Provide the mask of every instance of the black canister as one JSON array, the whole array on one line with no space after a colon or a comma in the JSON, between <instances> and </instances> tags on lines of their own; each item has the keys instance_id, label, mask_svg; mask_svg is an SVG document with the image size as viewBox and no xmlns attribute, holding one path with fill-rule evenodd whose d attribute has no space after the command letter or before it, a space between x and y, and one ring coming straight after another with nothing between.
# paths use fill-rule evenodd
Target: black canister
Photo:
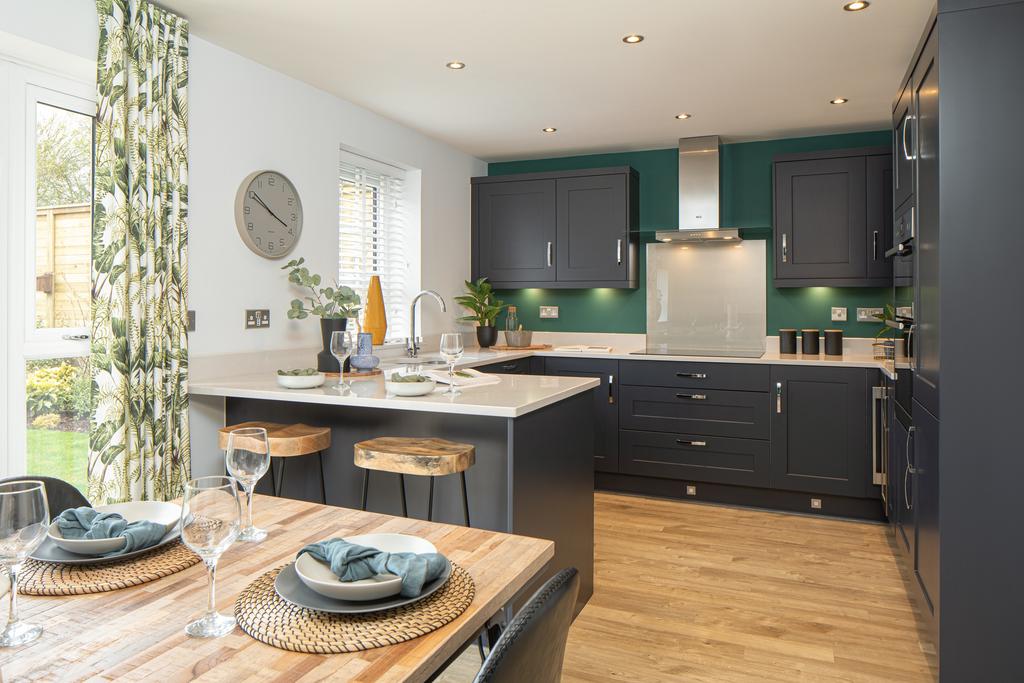
<instances>
[{"instance_id":1,"label":"black canister","mask_svg":"<svg viewBox=\"0 0 1024 683\"><path fill-rule=\"evenodd\" d=\"M779 354L796 354L796 344L797 330L795 329L786 328L782 329L779 329Z\"/></svg>"},{"instance_id":2,"label":"black canister","mask_svg":"<svg viewBox=\"0 0 1024 683\"><path fill-rule=\"evenodd\" d=\"M801 334L802 355L819 355L820 351L819 342L819 329L802 329Z\"/></svg>"},{"instance_id":3,"label":"black canister","mask_svg":"<svg viewBox=\"0 0 1024 683\"><path fill-rule=\"evenodd\" d=\"M843 356L843 334L842 330L827 329L824 331L825 341L825 354L829 356Z\"/></svg>"}]
</instances>

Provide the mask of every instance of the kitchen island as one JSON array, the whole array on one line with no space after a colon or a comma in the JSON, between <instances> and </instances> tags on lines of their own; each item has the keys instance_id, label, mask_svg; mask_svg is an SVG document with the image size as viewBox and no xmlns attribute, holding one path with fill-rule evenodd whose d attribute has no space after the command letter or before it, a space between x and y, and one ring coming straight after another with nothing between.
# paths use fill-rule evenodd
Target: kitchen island
<instances>
[{"instance_id":1,"label":"kitchen island","mask_svg":"<svg viewBox=\"0 0 1024 683\"><path fill-rule=\"evenodd\" d=\"M226 425L256 420L283 423L300 423L331 427L331 448L323 454L327 504L358 509L361 499L363 472L353 464L353 443L380 436L436 437L475 445L477 462L466 472L471 522L474 527L554 540L556 557L535 584L563 568L574 565L581 573L580 608L593 593L593 417L591 392L600 382L590 378L505 375L494 385L467 388L453 397L439 390L425 397L409 398L388 396L381 376L351 380L351 389L340 391L333 379L317 389L290 390L279 387L272 372L206 378L189 383L190 396L223 397ZM288 459L280 493L287 498L319 501L321 493L319 464L315 455ZM398 474L371 472L367 509L398 515L402 513ZM460 484L456 475L436 479L433 520L463 525ZM428 483L423 477L405 477L410 517L427 518ZM262 479L256 491L271 493L270 475Z\"/></svg>"}]
</instances>

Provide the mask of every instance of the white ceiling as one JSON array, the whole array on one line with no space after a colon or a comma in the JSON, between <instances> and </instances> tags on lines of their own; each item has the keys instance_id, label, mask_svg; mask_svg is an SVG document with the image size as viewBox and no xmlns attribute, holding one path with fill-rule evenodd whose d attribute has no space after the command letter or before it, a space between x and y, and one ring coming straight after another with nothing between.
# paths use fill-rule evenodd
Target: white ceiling
<instances>
[{"instance_id":1,"label":"white ceiling","mask_svg":"<svg viewBox=\"0 0 1024 683\"><path fill-rule=\"evenodd\" d=\"M865 12L843 12L843 0L393 0L164 0L162 4L190 18L193 32L206 39L428 134L482 159L495 160L674 146L680 136L716 134L733 141L885 128L893 96L935 0L874 0ZM625 45L620 38L633 31L647 37L640 45ZM451 59L468 64L462 72L444 68ZM830 98L849 97L846 105L830 105ZM685 122L673 117L683 110L694 115ZM544 126L557 126L557 134L541 133Z\"/></svg>"}]
</instances>

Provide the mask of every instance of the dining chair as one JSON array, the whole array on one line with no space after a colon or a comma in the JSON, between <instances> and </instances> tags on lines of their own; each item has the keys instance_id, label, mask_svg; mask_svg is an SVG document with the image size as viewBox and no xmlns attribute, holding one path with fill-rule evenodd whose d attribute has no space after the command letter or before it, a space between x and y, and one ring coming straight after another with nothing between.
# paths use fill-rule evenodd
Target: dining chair
<instances>
[{"instance_id":1,"label":"dining chair","mask_svg":"<svg viewBox=\"0 0 1024 683\"><path fill-rule=\"evenodd\" d=\"M32 475L10 477L0 480L0 484L24 480L34 480L43 482L51 519L55 518L66 509L92 505L79 490L69 483L58 478Z\"/></svg>"},{"instance_id":2,"label":"dining chair","mask_svg":"<svg viewBox=\"0 0 1024 683\"><path fill-rule=\"evenodd\" d=\"M568 631L573 618L580 580L576 568L569 568L561 571L546 582L516 614L493 647L473 683L512 683L522 681L534 683L558 683L560 679Z\"/></svg>"}]
</instances>

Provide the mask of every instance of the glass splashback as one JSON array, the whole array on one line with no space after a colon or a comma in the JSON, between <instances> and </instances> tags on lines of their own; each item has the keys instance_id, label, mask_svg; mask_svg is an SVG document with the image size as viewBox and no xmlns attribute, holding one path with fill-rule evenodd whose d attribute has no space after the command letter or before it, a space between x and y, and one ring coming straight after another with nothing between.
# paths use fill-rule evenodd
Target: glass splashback
<instances>
[{"instance_id":1,"label":"glass splashback","mask_svg":"<svg viewBox=\"0 0 1024 683\"><path fill-rule=\"evenodd\" d=\"M756 357L764 354L766 337L766 249L764 240L749 240L738 244L718 243L692 244L651 243L647 247L647 348L652 353L671 351L678 354Z\"/></svg>"}]
</instances>

